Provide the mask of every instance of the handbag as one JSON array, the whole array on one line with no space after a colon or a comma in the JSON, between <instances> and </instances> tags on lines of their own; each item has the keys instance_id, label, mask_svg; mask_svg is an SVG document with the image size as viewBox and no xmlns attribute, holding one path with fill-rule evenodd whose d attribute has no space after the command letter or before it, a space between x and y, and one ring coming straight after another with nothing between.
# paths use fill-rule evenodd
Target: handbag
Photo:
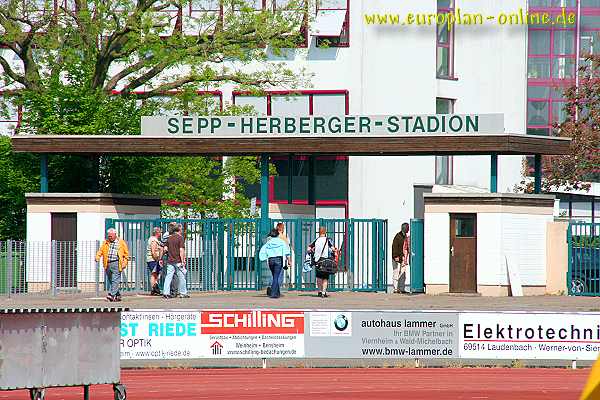
<instances>
[{"instance_id":1,"label":"handbag","mask_svg":"<svg viewBox=\"0 0 600 400\"><path fill-rule=\"evenodd\" d=\"M316 264L316 270L320 272L329 274L333 274L337 273L337 263L335 260L328 257L327 258L323 258L326 249L329 251L327 242L323 248L323 251L319 259Z\"/></svg>"},{"instance_id":2,"label":"handbag","mask_svg":"<svg viewBox=\"0 0 600 400\"><path fill-rule=\"evenodd\" d=\"M313 267L312 269L313 262L312 255L309 253L307 253L304 260L302 270L303 273L307 273L312 271Z\"/></svg>"}]
</instances>

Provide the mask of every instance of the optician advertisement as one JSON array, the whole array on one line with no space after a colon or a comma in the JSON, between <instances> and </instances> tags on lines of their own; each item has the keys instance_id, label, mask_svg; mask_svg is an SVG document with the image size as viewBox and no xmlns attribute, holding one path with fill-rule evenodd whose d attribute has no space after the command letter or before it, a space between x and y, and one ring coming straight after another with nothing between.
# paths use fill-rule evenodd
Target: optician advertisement
<instances>
[{"instance_id":1,"label":"optician advertisement","mask_svg":"<svg viewBox=\"0 0 600 400\"><path fill-rule=\"evenodd\" d=\"M121 312L121 359L181 359L202 357L202 352L198 345L200 334L200 312L195 310L183 311L150 310L146 311Z\"/></svg>"}]
</instances>

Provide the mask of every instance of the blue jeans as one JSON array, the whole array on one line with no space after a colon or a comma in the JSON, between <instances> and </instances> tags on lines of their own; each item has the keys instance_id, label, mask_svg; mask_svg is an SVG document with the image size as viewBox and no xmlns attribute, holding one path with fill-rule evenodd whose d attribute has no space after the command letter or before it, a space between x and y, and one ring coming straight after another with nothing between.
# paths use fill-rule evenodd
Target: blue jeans
<instances>
[{"instance_id":1,"label":"blue jeans","mask_svg":"<svg viewBox=\"0 0 600 400\"><path fill-rule=\"evenodd\" d=\"M285 274L284 270L283 269L279 275L279 286L281 287L283 285ZM272 286L273 284L273 277L272 275L269 284L269 286Z\"/></svg>"},{"instance_id":2,"label":"blue jeans","mask_svg":"<svg viewBox=\"0 0 600 400\"><path fill-rule=\"evenodd\" d=\"M119 295L119 288L121 281L121 273L119 270L119 261L110 261L106 270L106 274L108 285L108 289L109 293L112 297Z\"/></svg>"},{"instance_id":3,"label":"blue jeans","mask_svg":"<svg viewBox=\"0 0 600 400\"><path fill-rule=\"evenodd\" d=\"M186 278L186 272L184 272L184 268L181 263L175 264L177 265L169 264L167 266L167 270L163 287L163 294L166 296L170 296L171 282L175 273L177 273L178 291L180 295L187 295Z\"/></svg>"},{"instance_id":4,"label":"blue jeans","mask_svg":"<svg viewBox=\"0 0 600 400\"><path fill-rule=\"evenodd\" d=\"M272 274L271 298L280 298L280 278L283 274L283 257L273 257L268 259L268 264Z\"/></svg>"}]
</instances>

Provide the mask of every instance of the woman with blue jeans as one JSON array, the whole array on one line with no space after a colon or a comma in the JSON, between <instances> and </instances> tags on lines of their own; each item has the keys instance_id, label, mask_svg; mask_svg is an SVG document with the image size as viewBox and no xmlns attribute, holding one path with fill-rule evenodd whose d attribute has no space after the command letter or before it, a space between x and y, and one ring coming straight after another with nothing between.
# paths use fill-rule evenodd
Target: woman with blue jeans
<instances>
[{"instance_id":1,"label":"woman with blue jeans","mask_svg":"<svg viewBox=\"0 0 600 400\"><path fill-rule=\"evenodd\" d=\"M284 259L287 259L291 253L290 248L286 241L285 241L279 237L279 233L277 229L272 229L269 235L269 240L260 248L259 257L260 261L268 261L268 265L272 275L272 284L270 298L280 298L280 282L279 278L283 271Z\"/></svg>"}]
</instances>

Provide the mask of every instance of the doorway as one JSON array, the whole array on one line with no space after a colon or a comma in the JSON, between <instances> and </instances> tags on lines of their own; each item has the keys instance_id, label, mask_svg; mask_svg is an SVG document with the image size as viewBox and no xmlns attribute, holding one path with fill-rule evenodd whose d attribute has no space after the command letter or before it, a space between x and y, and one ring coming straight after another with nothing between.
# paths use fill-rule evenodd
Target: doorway
<instances>
[{"instance_id":1,"label":"doorway","mask_svg":"<svg viewBox=\"0 0 600 400\"><path fill-rule=\"evenodd\" d=\"M51 240L56 242L56 253L54 259L56 263L56 285L60 288L73 288L77 287L77 213L51 213Z\"/></svg>"},{"instance_id":2,"label":"doorway","mask_svg":"<svg viewBox=\"0 0 600 400\"><path fill-rule=\"evenodd\" d=\"M449 289L451 293L477 293L477 218L476 214L450 214L450 280Z\"/></svg>"}]
</instances>

